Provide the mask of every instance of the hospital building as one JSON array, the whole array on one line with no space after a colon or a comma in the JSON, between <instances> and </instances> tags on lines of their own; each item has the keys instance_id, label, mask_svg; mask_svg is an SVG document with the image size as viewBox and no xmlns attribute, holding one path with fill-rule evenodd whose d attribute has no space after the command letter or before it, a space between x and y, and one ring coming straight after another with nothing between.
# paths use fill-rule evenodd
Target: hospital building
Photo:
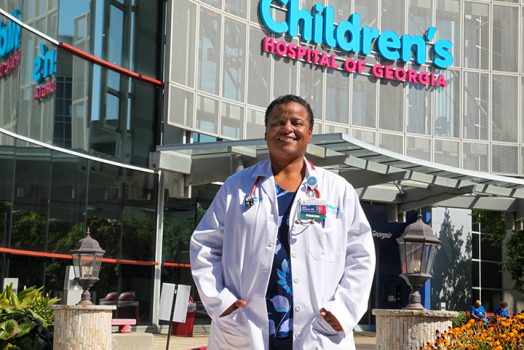
<instances>
[{"instance_id":1,"label":"hospital building","mask_svg":"<svg viewBox=\"0 0 524 350\"><path fill-rule=\"evenodd\" d=\"M442 243L431 280L422 288L425 307L436 309L465 310L478 298L491 310L502 300L508 301L511 313L524 309L524 297L513 288L511 276L500 268L506 254L503 245L491 245L485 218L498 212L507 236L522 229L524 211L524 0L4 0L0 0L0 278L17 278L19 287L38 285L62 298L67 290L66 266L71 265L70 251L88 229L106 252L99 280L91 290L97 304L113 291L124 302L118 313L137 319L139 325L159 324L158 308L162 283L192 284L187 243L194 228L226 177L269 156L263 136L265 107L276 97L291 93L309 100L315 115L314 136L306 158L346 178L356 189L372 227L377 255L377 267L368 311L359 324L364 328L374 328L373 308L403 308L410 290L401 278L397 239L420 212ZM201 306L197 315L206 321ZM193 298L200 300L193 285Z\"/></svg>"}]
</instances>

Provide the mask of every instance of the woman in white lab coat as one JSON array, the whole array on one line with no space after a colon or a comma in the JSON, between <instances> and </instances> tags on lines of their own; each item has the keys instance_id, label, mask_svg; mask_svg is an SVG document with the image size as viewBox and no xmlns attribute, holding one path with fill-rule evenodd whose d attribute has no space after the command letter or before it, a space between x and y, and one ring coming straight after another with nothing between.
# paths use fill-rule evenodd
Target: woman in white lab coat
<instances>
[{"instance_id":1,"label":"woman in white lab coat","mask_svg":"<svg viewBox=\"0 0 524 350\"><path fill-rule=\"evenodd\" d=\"M354 349L353 329L366 311L375 267L375 252L370 228L353 187L339 176L316 167L305 159L306 147L312 140L313 114L307 102L295 95L286 95L272 102L266 112L266 139L270 158L229 177L221 188L192 236L190 245L192 273L202 301L212 320L208 349ZM282 193L290 195L287 207L283 208L279 199ZM286 313L276 317L278 325L274 322L275 309ZM289 292L286 300L278 293ZM283 253L283 260L277 255Z\"/></svg>"}]
</instances>

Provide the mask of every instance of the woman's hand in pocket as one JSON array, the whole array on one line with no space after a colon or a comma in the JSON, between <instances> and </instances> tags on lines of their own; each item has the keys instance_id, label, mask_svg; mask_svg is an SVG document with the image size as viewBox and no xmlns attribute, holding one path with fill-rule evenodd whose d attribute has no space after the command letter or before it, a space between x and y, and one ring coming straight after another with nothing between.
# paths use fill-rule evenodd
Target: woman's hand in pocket
<instances>
[{"instance_id":1,"label":"woman's hand in pocket","mask_svg":"<svg viewBox=\"0 0 524 350\"><path fill-rule=\"evenodd\" d=\"M247 305L247 303L246 301L242 299L238 299L238 300L225 310L220 316L221 317L227 316L237 309L243 307Z\"/></svg>"},{"instance_id":2,"label":"woman's hand in pocket","mask_svg":"<svg viewBox=\"0 0 524 350\"><path fill-rule=\"evenodd\" d=\"M343 329L341 325L335 316L330 312L322 308L320 311L320 315L334 330L338 332L343 331Z\"/></svg>"}]
</instances>

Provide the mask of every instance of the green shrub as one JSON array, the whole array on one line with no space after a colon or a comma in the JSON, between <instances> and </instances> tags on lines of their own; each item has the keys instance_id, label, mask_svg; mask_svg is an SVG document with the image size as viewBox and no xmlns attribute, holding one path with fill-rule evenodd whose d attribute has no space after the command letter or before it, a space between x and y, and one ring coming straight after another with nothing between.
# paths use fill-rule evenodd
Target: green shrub
<instances>
[{"instance_id":1,"label":"green shrub","mask_svg":"<svg viewBox=\"0 0 524 350\"><path fill-rule=\"evenodd\" d=\"M53 337L54 316L50 306L58 302L58 298L50 298L48 294L43 295L42 291L42 287L38 288L34 287L27 288L17 294L13 292L11 285L8 285L0 295L0 348L18 350L26 349L43 350L51 350Z\"/></svg>"},{"instance_id":2,"label":"green shrub","mask_svg":"<svg viewBox=\"0 0 524 350\"><path fill-rule=\"evenodd\" d=\"M464 311L460 311L458 315L452 320L452 327L459 327L465 324L468 320L466 313Z\"/></svg>"}]
</instances>

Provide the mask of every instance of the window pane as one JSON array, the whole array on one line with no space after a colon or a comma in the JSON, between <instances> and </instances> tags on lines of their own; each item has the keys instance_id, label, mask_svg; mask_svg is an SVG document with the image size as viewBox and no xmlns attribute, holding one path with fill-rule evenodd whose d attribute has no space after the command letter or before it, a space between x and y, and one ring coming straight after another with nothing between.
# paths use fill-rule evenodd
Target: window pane
<instances>
[{"instance_id":1,"label":"window pane","mask_svg":"<svg viewBox=\"0 0 524 350\"><path fill-rule=\"evenodd\" d=\"M112 63L119 65L122 65L122 56L124 32L124 15L123 11L118 8L114 6L110 6L109 21L109 25L107 29L108 34L107 51L107 55L106 59Z\"/></svg>"},{"instance_id":2,"label":"window pane","mask_svg":"<svg viewBox=\"0 0 524 350\"><path fill-rule=\"evenodd\" d=\"M490 75L472 72L465 72L464 83L465 84L464 89L464 138L483 140L488 140L489 130L489 121L488 117L489 109L489 101L488 97L489 89L489 76Z\"/></svg>"},{"instance_id":3,"label":"window pane","mask_svg":"<svg viewBox=\"0 0 524 350\"><path fill-rule=\"evenodd\" d=\"M196 125L197 129L205 133L218 134L218 120L217 120L219 104L217 100L202 96L198 95L197 98L197 106Z\"/></svg>"},{"instance_id":4,"label":"window pane","mask_svg":"<svg viewBox=\"0 0 524 350\"><path fill-rule=\"evenodd\" d=\"M436 90L433 93L435 97L434 135L436 136L459 137L460 131L459 127L461 118L460 111L460 73L457 71L446 70L448 71L437 71L436 73L445 75L447 86Z\"/></svg>"},{"instance_id":5,"label":"window pane","mask_svg":"<svg viewBox=\"0 0 524 350\"><path fill-rule=\"evenodd\" d=\"M196 18L196 5L186 0L177 1L176 10L173 11L172 33L171 38L172 42L171 73L170 79L179 83L192 87L194 86L194 58Z\"/></svg>"},{"instance_id":6,"label":"window pane","mask_svg":"<svg viewBox=\"0 0 524 350\"><path fill-rule=\"evenodd\" d=\"M376 110L377 106L376 99L376 83L374 78L368 77L361 75L353 75L352 111L352 124L361 126L374 127L376 126Z\"/></svg>"},{"instance_id":7,"label":"window pane","mask_svg":"<svg viewBox=\"0 0 524 350\"><path fill-rule=\"evenodd\" d=\"M83 238L83 232L86 208L88 162L84 159L58 152L53 152L51 188L49 214L49 234L48 251L66 254L74 247L77 239ZM63 274L61 277L63 284Z\"/></svg>"},{"instance_id":8,"label":"window pane","mask_svg":"<svg viewBox=\"0 0 524 350\"><path fill-rule=\"evenodd\" d=\"M444 140L434 140L434 160L435 162L455 167L459 167L459 143L454 141Z\"/></svg>"},{"instance_id":9,"label":"window pane","mask_svg":"<svg viewBox=\"0 0 524 350\"><path fill-rule=\"evenodd\" d=\"M381 27L381 32L388 30L393 31L397 33L404 33L404 11L405 1L391 0L382 0L382 10L381 19L382 23Z\"/></svg>"},{"instance_id":10,"label":"window pane","mask_svg":"<svg viewBox=\"0 0 524 350\"><path fill-rule=\"evenodd\" d=\"M463 167L466 169L478 171L489 172L490 167L489 162L489 149L487 144L467 143L463 143Z\"/></svg>"},{"instance_id":11,"label":"window pane","mask_svg":"<svg viewBox=\"0 0 524 350\"><path fill-rule=\"evenodd\" d=\"M258 110L248 109L247 113L246 126L246 138L260 138L264 137L265 128L264 123L264 117L265 113Z\"/></svg>"},{"instance_id":12,"label":"window pane","mask_svg":"<svg viewBox=\"0 0 524 350\"><path fill-rule=\"evenodd\" d=\"M387 83L381 83L380 86L379 120L379 125L380 129L399 131L403 131L403 111L403 93L404 89L400 88L400 86Z\"/></svg>"},{"instance_id":13,"label":"window pane","mask_svg":"<svg viewBox=\"0 0 524 350\"><path fill-rule=\"evenodd\" d=\"M199 53L199 88L205 91L218 95L219 85L220 49L220 39L221 15L201 6L200 13Z\"/></svg>"},{"instance_id":14,"label":"window pane","mask_svg":"<svg viewBox=\"0 0 524 350\"><path fill-rule=\"evenodd\" d=\"M232 14L245 18L247 14L247 3L249 3L249 1L241 0L225 0L225 11L226 11ZM251 1L254 2L256 1Z\"/></svg>"},{"instance_id":15,"label":"window pane","mask_svg":"<svg viewBox=\"0 0 524 350\"><path fill-rule=\"evenodd\" d=\"M311 68L310 64L301 64L300 81L300 94L303 98L309 102L313 111L315 117L319 119L323 119L322 108L323 75L321 71L318 71L313 68Z\"/></svg>"},{"instance_id":16,"label":"window pane","mask_svg":"<svg viewBox=\"0 0 524 350\"><path fill-rule=\"evenodd\" d=\"M326 120L349 124L349 83L348 74L338 71L328 70L326 77Z\"/></svg>"},{"instance_id":17,"label":"window pane","mask_svg":"<svg viewBox=\"0 0 524 350\"><path fill-rule=\"evenodd\" d=\"M244 97L243 94L244 90L245 64L246 28L245 24L235 21L226 18L225 25L225 31L224 36L225 40L224 47L223 80L223 96L232 99L239 101L243 101Z\"/></svg>"},{"instance_id":18,"label":"window pane","mask_svg":"<svg viewBox=\"0 0 524 350\"><path fill-rule=\"evenodd\" d=\"M436 18L437 16L436 26L438 29L438 40L450 40L453 44L451 50L454 60L453 66L460 66L460 50L461 46L460 27L460 0L437 0Z\"/></svg>"},{"instance_id":19,"label":"window pane","mask_svg":"<svg viewBox=\"0 0 524 350\"><path fill-rule=\"evenodd\" d=\"M268 106L270 99L270 72L271 58L266 55L261 53L261 44L262 38L266 35L266 31L261 32L259 28L255 27L250 27L249 52L248 77L248 103L252 105L263 107ZM294 68L294 66L288 62L283 68L287 68L288 71ZM277 75L275 71L275 80ZM283 58L277 58L281 60Z\"/></svg>"},{"instance_id":20,"label":"window pane","mask_svg":"<svg viewBox=\"0 0 524 350\"><path fill-rule=\"evenodd\" d=\"M464 29L464 66L469 68L488 69L489 67L489 4L474 3L470 2L465 2Z\"/></svg>"},{"instance_id":21,"label":"window pane","mask_svg":"<svg viewBox=\"0 0 524 350\"><path fill-rule=\"evenodd\" d=\"M8 238L7 246L19 249L45 251L47 240L47 224L51 157L51 153L48 149L40 148L17 141L14 190L14 201L12 211L12 228L11 237Z\"/></svg>"},{"instance_id":22,"label":"window pane","mask_svg":"<svg viewBox=\"0 0 524 350\"><path fill-rule=\"evenodd\" d=\"M485 262L481 262L481 288L502 288L502 272L500 264L494 263Z\"/></svg>"},{"instance_id":23,"label":"window pane","mask_svg":"<svg viewBox=\"0 0 524 350\"><path fill-rule=\"evenodd\" d=\"M297 63L296 64L288 59L278 58L273 58L274 70L274 83L273 81L274 96L275 98L286 94L292 93L297 93L297 86L296 82L297 74L297 64L300 68L301 65ZM264 107L271 101L269 101L260 107Z\"/></svg>"},{"instance_id":24,"label":"window pane","mask_svg":"<svg viewBox=\"0 0 524 350\"><path fill-rule=\"evenodd\" d=\"M518 7L503 6L495 5L493 7L493 70L517 72L518 68L518 45L515 44L518 42L518 30L514 29L518 27Z\"/></svg>"},{"instance_id":25,"label":"window pane","mask_svg":"<svg viewBox=\"0 0 524 350\"><path fill-rule=\"evenodd\" d=\"M518 99L518 77L509 76L493 75L492 78L492 92L493 96L492 111L492 136L494 141L514 142L518 142L518 129L516 126L518 123L518 109L517 105Z\"/></svg>"},{"instance_id":26,"label":"window pane","mask_svg":"<svg viewBox=\"0 0 524 350\"><path fill-rule=\"evenodd\" d=\"M407 99L408 104L406 126L407 131L412 133L427 134L431 134L431 93L424 86L416 84L408 84Z\"/></svg>"},{"instance_id":27,"label":"window pane","mask_svg":"<svg viewBox=\"0 0 524 350\"><path fill-rule=\"evenodd\" d=\"M115 121L119 119L119 113L120 115L119 108L120 99L116 96L112 94L108 93L106 95L105 116L106 121ZM116 126L116 124L112 123L113 126Z\"/></svg>"},{"instance_id":28,"label":"window pane","mask_svg":"<svg viewBox=\"0 0 524 350\"><path fill-rule=\"evenodd\" d=\"M234 139L238 139L242 138L242 122L244 118L244 108L233 104L223 103L222 108L221 128L222 128L221 134L225 137Z\"/></svg>"},{"instance_id":29,"label":"window pane","mask_svg":"<svg viewBox=\"0 0 524 350\"><path fill-rule=\"evenodd\" d=\"M492 147L492 172L500 174L513 175L517 175L518 169L518 146L510 146L493 144Z\"/></svg>"}]
</instances>

